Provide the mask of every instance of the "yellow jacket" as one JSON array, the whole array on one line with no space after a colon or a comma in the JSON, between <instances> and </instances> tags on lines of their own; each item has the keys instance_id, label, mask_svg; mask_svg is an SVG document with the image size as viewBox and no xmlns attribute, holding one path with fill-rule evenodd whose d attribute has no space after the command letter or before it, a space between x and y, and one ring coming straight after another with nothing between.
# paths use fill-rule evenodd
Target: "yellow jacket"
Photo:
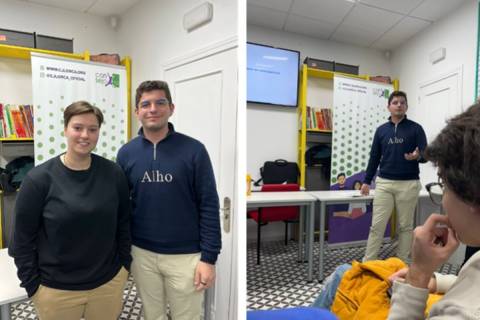
<instances>
[{"instance_id":1,"label":"yellow jacket","mask_svg":"<svg viewBox=\"0 0 480 320\"><path fill-rule=\"evenodd\" d=\"M390 258L386 260L377 260L360 263L353 260L352 268L344 274L338 287L331 311L341 320L386 319L390 308L390 299L387 294L389 286L388 277L397 271L408 266L404 262L397 258ZM426 312L434 302L438 301L443 296L436 294L430 294L427 304Z\"/></svg>"}]
</instances>

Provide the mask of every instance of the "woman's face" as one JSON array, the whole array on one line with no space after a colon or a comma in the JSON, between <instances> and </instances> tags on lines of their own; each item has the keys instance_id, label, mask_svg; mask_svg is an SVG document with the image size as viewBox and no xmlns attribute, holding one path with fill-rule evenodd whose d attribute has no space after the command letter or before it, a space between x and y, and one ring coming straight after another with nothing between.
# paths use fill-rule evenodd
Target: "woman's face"
<instances>
[{"instance_id":1,"label":"woman's face","mask_svg":"<svg viewBox=\"0 0 480 320\"><path fill-rule=\"evenodd\" d=\"M67 146L68 152L80 156L84 156L89 155L96 146L99 136L99 124L96 116L92 113L85 113L87 114L82 114L71 117L64 131L65 136L67 139Z\"/></svg>"},{"instance_id":2,"label":"woman's face","mask_svg":"<svg viewBox=\"0 0 480 320\"><path fill-rule=\"evenodd\" d=\"M456 233L459 240L463 243L472 246L480 246L480 238L479 234L480 226L480 208L469 204L460 199L455 193L446 186L442 198L442 205L447 215L452 227Z\"/></svg>"}]
</instances>

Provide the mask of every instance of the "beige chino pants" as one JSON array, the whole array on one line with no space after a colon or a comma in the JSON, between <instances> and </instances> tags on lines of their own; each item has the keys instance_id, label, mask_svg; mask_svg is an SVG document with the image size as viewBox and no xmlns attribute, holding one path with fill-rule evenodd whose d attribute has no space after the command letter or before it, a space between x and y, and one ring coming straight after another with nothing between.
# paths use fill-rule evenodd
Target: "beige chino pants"
<instances>
[{"instance_id":1,"label":"beige chino pants","mask_svg":"<svg viewBox=\"0 0 480 320\"><path fill-rule=\"evenodd\" d=\"M200 258L200 253L188 254L158 254L132 245L132 254L133 260L131 270L141 299L143 303L143 308L145 320L167 320L167 303L169 307L172 320L195 320L200 319L202 311L203 291L199 292L195 290L194 281L195 270Z\"/></svg>"},{"instance_id":2,"label":"beige chino pants","mask_svg":"<svg viewBox=\"0 0 480 320\"><path fill-rule=\"evenodd\" d=\"M37 314L40 320L78 320L83 317L86 320L116 320L121 312L123 304L123 292L128 276L128 272L123 266L113 279L97 288L89 290L64 290L56 289L40 285L36 292L32 298Z\"/></svg>"},{"instance_id":3,"label":"beige chino pants","mask_svg":"<svg viewBox=\"0 0 480 320\"><path fill-rule=\"evenodd\" d=\"M385 230L393 210L395 208L399 225L398 232L398 240L397 255L402 261L406 261L409 255L412 241L414 216L416 206L421 185L419 180L390 180L377 177L376 182L375 194L373 204L372 222L367 243L366 252L363 261L374 260L378 259L378 254L383 241Z\"/></svg>"}]
</instances>

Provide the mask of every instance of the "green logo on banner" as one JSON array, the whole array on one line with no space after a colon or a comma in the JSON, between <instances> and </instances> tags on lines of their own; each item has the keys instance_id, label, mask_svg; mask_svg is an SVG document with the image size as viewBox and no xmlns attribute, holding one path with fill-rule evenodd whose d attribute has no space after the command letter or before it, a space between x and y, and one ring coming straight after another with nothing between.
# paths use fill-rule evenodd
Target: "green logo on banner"
<instances>
[{"instance_id":1,"label":"green logo on banner","mask_svg":"<svg viewBox=\"0 0 480 320\"><path fill-rule=\"evenodd\" d=\"M119 74L114 74L116 73L112 74L112 86L116 88L119 88L120 78Z\"/></svg>"},{"instance_id":2,"label":"green logo on banner","mask_svg":"<svg viewBox=\"0 0 480 320\"><path fill-rule=\"evenodd\" d=\"M111 73L113 74L105 73L96 73L96 83L101 84L102 84L107 87L107 86L111 86L115 88L119 88L120 84L120 76L119 74Z\"/></svg>"}]
</instances>

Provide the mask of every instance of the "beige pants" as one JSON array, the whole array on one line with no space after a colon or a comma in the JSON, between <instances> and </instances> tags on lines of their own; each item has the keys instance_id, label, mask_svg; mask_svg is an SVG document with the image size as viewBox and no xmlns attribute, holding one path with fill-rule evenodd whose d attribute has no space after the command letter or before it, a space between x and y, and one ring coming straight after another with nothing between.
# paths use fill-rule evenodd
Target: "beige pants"
<instances>
[{"instance_id":1,"label":"beige pants","mask_svg":"<svg viewBox=\"0 0 480 320\"><path fill-rule=\"evenodd\" d=\"M419 180L389 180L377 177L376 182L375 194L373 204L372 224L371 224L366 251L363 261L374 260L378 258L378 254L383 241L385 230L393 210L395 208L399 225L397 255L402 261L406 261L410 252L412 237L413 223L415 210L421 185Z\"/></svg>"},{"instance_id":2,"label":"beige pants","mask_svg":"<svg viewBox=\"0 0 480 320\"><path fill-rule=\"evenodd\" d=\"M145 320L167 320L167 303L169 306L172 320L193 320L200 319L202 310L203 292L199 292L195 290L194 281L194 275L196 266L200 259L200 253L190 254L159 254L133 246L132 247L132 272L143 306Z\"/></svg>"},{"instance_id":3,"label":"beige pants","mask_svg":"<svg viewBox=\"0 0 480 320\"><path fill-rule=\"evenodd\" d=\"M101 286L91 290L83 290L79 291L73 290L64 290L56 289L40 285L37 291L32 298L37 314L40 320L80 320L83 316L85 320L100 320L117 319L121 312L123 304L123 292L128 276L128 272L123 266L113 279Z\"/></svg>"}]
</instances>

